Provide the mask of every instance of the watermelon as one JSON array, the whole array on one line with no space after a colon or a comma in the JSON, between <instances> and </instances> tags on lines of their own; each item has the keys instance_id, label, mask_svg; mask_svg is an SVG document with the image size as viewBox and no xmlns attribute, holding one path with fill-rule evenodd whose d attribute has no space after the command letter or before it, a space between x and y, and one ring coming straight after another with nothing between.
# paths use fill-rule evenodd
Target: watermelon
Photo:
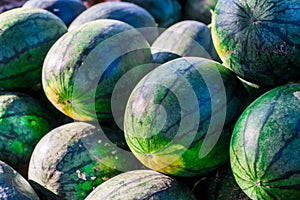
<instances>
[{"instance_id":1,"label":"watermelon","mask_svg":"<svg viewBox=\"0 0 300 200\"><path fill-rule=\"evenodd\" d=\"M184 57L173 60L161 65L150 72L139 82L131 94L125 111L124 124L125 138L129 147L136 157L146 166L151 169L167 174L177 176L198 176L209 172L219 167L228 161L229 142L231 135L231 125L243 110L245 106L244 101L246 93L241 83L229 70L222 65L212 60L196 57Z\"/></svg>"},{"instance_id":2,"label":"watermelon","mask_svg":"<svg viewBox=\"0 0 300 200\"><path fill-rule=\"evenodd\" d=\"M137 73L132 74L126 81L133 85L146 73L152 69L142 64L152 63L152 58L149 44L140 32L126 23L117 20L105 19L98 19L84 24L62 36L52 47L46 56L42 72L42 80L43 88L47 97L54 106L69 117L79 121L111 121L113 118L111 109L111 98L113 91L120 96L128 91L120 87L115 90L115 86L122 76L131 70L138 68ZM126 104L126 100L120 103Z\"/></svg>"},{"instance_id":3,"label":"watermelon","mask_svg":"<svg viewBox=\"0 0 300 200\"><path fill-rule=\"evenodd\" d=\"M96 188L93 192L90 193L86 199L87 200L103 199L108 200L119 200L142 199L150 199L165 200L170 199L183 200L197 200L192 193L185 185L178 181L170 177L155 171L151 170L133 170L125 173L120 174L110 179Z\"/></svg>"},{"instance_id":4,"label":"watermelon","mask_svg":"<svg viewBox=\"0 0 300 200\"><path fill-rule=\"evenodd\" d=\"M195 185L194 192L197 195L201 198L207 200L250 200L250 199L239 187L236 182L233 176L230 166L226 164L225 166L219 169L211 174L204 180L199 182Z\"/></svg>"},{"instance_id":5,"label":"watermelon","mask_svg":"<svg viewBox=\"0 0 300 200\"><path fill-rule=\"evenodd\" d=\"M186 20L196 20L202 22L206 24L210 24L211 22L211 13L210 11L214 9L218 0L186 0L186 3L184 4L183 11L183 18Z\"/></svg>"},{"instance_id":6,"label":"watermelon","mask_svg":"<svg viewBox=\"0 0 300 200\"><path fill-rule=\"evenodd\" d=\"M4 200L8 200L10 199L12 200L16 199L25 200L39 200L39 198L31 186L25 178L11 167L4 162L0 160L0 199Z\"/></svg>"},{"instance_id":7,"label":"watermelon","mask_svg":"<svg viewBox=\"0 0 300 200\"><path fill-rule=\"evenodd\" d=\"M125 2L102 2L104 3L99 3L91 7L81 14L73 21L69 27L69 30L72 30L77 27L87 22L99 19L113 19L122 21L136 28L147 38L150 43L158 36L158 32L155 20L149 12L143 8L137 5L131 3Z\"/></svg>"},{"instance_id":8,"label":"watermelon","mask_svg":"<svg viewBox=\"0 0 300 200\"><path fill-rule=\"evenodd\" d=\"M208 58L213 60L220 61L212 41L211 32L207 25L203 23L193 20L186 20L177 23L166 29L154 42L151 47L153 56L155 58L154 61L158 63L159 62L155 60L164 60L165 62L170 60L177 57L173 55L182 56L191 56Z\"/></svg>"},{"instance_id":9,"label":"watermelon","mask_svg":"<svg viewBox=\"0 0 300 200\"><path fill-rule=\"evenodd\" d=\"M79 0L28 0L23 6L23 8L41 8L49 11L59 17L66 25L67 26L69 26L72 21L81 13L86 9L85 5Z\"/></svg>"},{"instance_id":10,"label":"watermelon","mask_svg":"<svg viewBox=\"0 0 300 200\"><path fill-rule=\"evenodd\" d=\"M251 199L256 200L262 199L266 200L283 199L296 200L300 199L300 172L299 174L300 165L300 83L294 83L277 87L264 94L251 103L242 114L235 125L230 145L230 156L231 166L235 178L238 184L242 189Z\"/></svg>"},{"instance_id":11,"label":"watermelon","mask_svg":"<svg viewBox=\"0 0 300 200\"><path fill-rule=\"evenodd\" d=\"M99 126L83 122L73 122L55 128L42 138L36 146L32 154L30 161L28 173L28 179L32 182L36 183L48 190L59 197L59 199L83 199L97 186L116 175L126 171L143 168L143 167L130 152L125 151L119 148L104 135L103 131L112 131L108 128L100 128ZM111 132L108 134L114 134Z\"/></svg>"},{"instance_id":12,"label":"watermelon","mask_svg":"<svg viewBox=\"0 0 300 200\"><path fill-rule=\"evenodd\" d=\"M246 81L265 87L272 88L286 83L290 81L295 81L299 80L300 74L300 17L299 13L300 5L300 1L296 0L283 1L277 0L260 1L248 0L243 1L237 0L219 0L215 8L212 23L212 34L213 42L220 57L224 64Z\"/></svg>"},{"instance_id":13,"label":"watermelon","mask_svg":"<svg viewBox=\"0 0 300 200\"><path fill-rule=\"evenodd\" d=\"M178 1L176 0L122 0L126 2L130 2L138 5L146 9L154 18L158 25L158 27L165 28L166 28L181 20L181 16L182 8Z\"/></svg>"},{"instance_id":14,"label":"watermelon","mask_svg":"<svg viewBox=\"0 0 300 200\"><path fill-rule=\"evenodd\" d=\"M42 137L49 131L57 125L53 120L52 116L48 112L48 110L44 108L40 102L30 96L24 94L13 92L0 92L0 159L10 165L25 177L27 176L27 170L31 154L35 146Z\"/></svg>"},{"instance_id":15,"label":"watermelon","mask_svg":"<svg viewBox=\"0 0 300 200\"><path fill-rule=\"evenodd\" d=\"M0 44L1 48L0 53L0 90L10 90L18 88L30 88L41 82L41 74L43 62L47 52L55 41L63 34L67 31L65 24L56 16L48 11L41 9L33 9L17 8L5 12L0 15Z\"/></svg>"}]
</instances>

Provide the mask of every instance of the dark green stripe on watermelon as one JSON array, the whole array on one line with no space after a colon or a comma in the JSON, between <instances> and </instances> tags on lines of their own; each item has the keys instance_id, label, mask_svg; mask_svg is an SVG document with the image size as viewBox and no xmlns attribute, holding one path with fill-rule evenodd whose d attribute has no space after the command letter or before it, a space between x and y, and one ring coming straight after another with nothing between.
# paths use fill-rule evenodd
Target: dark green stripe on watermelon
<instances>
[{"instance_id":1,"label":"dark green stripe on watermelon","mask_svg":"<svg viewBox=\"0 0 300 200\"><path fill-rule=\"evenodd\" d=\"M56 125L56 124L51 115L38 101L27 95L19 93L0 92L0 97L0 159L13 167L24 176L26 177L30 157L34 147L42 137Z\"/></svg>"},{"instance_id":2,"label":"dark green stripe on watermelon","mask_svg":"<svg viewBox=\"0 0 300 200\"><path fill-rule=\"evenodd\" d=\"M9 200L7 199L16 200L39 200L39 198L32 187L31 186L24 177L7 164L1 161L0 162L0 198L4 200Z\"/></svg>"},{"instance_id":3,"label":"dark green stripe on watermelon","mask_svg":"<svg viewBox=\"0 0 300 200\"><path fill-rule=\"evenodd\" d=\"M46 136L42 138L36 146L32 154L29 167L28 176L29 180L37 187L40 192L44 190L40 186L45 188L55 195L60 199L84 199L94 188L116 175L126 171L144 168L135 158L131 153L119 148L113 143L106 138L102 131L107 131L106 134L115 134L108 127L101 130L98 126L82 122L73 122L56 128L49 132Z\"/></svg>"},{"instance_id":4,"label":"dark green stripe on watermelon","mask_svg":"<svg viewBox=\"0 0 300 200\"><path fill-rule=\"evenodd\" d=\"M236 73L244 79L250 82L263 86L273 87L291 81L295 81L299 80L300 74L300 22L300 18L299 14L300 8L300 1L295 0L289 1L267 0L255 1L245 0L247 1L231 0L219 0L215 8L212 23L212 31L213 41L217 51L224 64L230 68Z\"/></svg>"},{"instance_id":5,"label":"dark green stripe on watermelon","mask_svg":"<svg viewBox=\"0 0 300 200\"><path fill-rule=\"evenodd\" d=\"M192 20L186 20L177 23L166 29L154 42L151 47L156 61L157 59L160 62L164 61L164 62L168 61L173 58L176 58L175 55L182 56L190 56L201 57L211 59L216 61L220 61L212 41L211 32L207 25L201 22L196 21ZM165 56L169 54L169 57Z\"/></svg>"},{"instance_id":6,"label":"dark green stripe on watermelon","mask_svg":"<svg viewBox=\"0 0 300 200\"><path fill-rule=\"evenodd\" d=\"M127 104L125 115L125 137L129 147L132 151L143 164L152 169L168 174L178 176L195 176L207 173L219 167L228 161L229 142L231 134L231 126L242 111L244 107L244 98L246 97L244 89L238 80L230 71L220 64L211 60L195 57L185 57L173 60L161 65L146 75L138 84L133 91ZM203 148L209 150L204 157ZM203 145L210 145L211 149Z\"/></svg>"},{"instance_id":7,"label":"dark green stripe on watermelon","mask_svg":"<svg viewBox=\"0 0 300 200\"><path fill-rule=\"evenodd\" d=\"M160 199L165 200L169 199L184 200L194 200L196 199L192 193L185 185L178 181L172 178L158 172L150 170L133 170L116 176L110 179L101 185L96 188L86 199L87 200L103 199L108 200L140 199Z\"/></svg>"},{"instance_id":8,"label":"dark green stripe on watermelon","mask_svg":"<svg viewBox=\"0 0 300 200\"><path fill-rule=\"evenodd\" d=\"M143 36L135 29L131 26L121 21L105 19L101 19L86 23L61 37L53 46L48 53L45 60L43 68L43 88L49 100L61 111L74 119L82 121L89 121L93 120L108 121L113 118L111 108L111 96L115 86L119 79L130 70L137 67L141 70L137 73L126 80L133 84L138 81L147 72L152 69L148 67L141 67L143 64L152 63L152 58L149 44ZM120 95L125 92L118 91Z\"/></svg>"},{"instance_id":9,"label":"dark green stripe on watermelon","mask_svg":"<svg viewBox=\"0 0 300 200\"><path fill-rule=\"evenodd\" d=\"M104 2L95 5L89 8L78 16L71 24L69 27L69 31L74 29L79 26L85 23L99 19L112 19L121 21L127 23L140 31L147 39L151 44L158 35L158 31L156 23L153 17L148 11L141 7L137 5L131 3L123 2Z\"/></svg>"},{"instance_id":10,"label":"dark green stripe on watermelon","mask_svg":"<svg viewBox=\"0 0 300 200\"><path fill-rule=\"evenodd\" d=\"M50 12L40 9L32 9L18 8L5 12L0 15L0 44L1 48L0 53L0 90L8 90L20 88L29 88L41 82L41 74L43 62L47 52L55 41L68 30L61 20Z\"/></svg>"},{"instance_id":11,"label":"dark green stripe on watermelon","mask_svg":"<svg viewBox=\"0 0 300 200\"><path fill-rule=\"evenodd\" d=\"M230 149L231 166L235 177L239 185L250 198L255 199L290 199L292 200L300 198L300 159L299 148L300 136L300 84L290 84L275 88L256 99L244 112L239 119L235 126L231 142Z\"/></svg>"}]
</instances>

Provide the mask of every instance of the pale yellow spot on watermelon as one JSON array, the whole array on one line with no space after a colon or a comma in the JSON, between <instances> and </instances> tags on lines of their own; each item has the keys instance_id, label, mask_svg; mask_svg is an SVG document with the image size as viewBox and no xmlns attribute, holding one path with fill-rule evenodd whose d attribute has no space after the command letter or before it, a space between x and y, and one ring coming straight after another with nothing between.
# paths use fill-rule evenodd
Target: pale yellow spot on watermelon
<instances>
[{"instance_id":1,"label":"pale yellow spot on watermelon","mask_svg":"<svg viewBox=\"0 0 300 200\"><path fill-rule=\"evenodd\" d=\"M183 162L182 161L181 156L184 152L186 150L183 146L179 145L169 145L169 146L165 148L158 151L147 153L148 154L142 153L141 154L134 152L134 153L139 160L146 166L149 168L154 170L160 172L173 175L179 174L179 173L184 171L185 167Z\"/></svg>"}]
</instances>

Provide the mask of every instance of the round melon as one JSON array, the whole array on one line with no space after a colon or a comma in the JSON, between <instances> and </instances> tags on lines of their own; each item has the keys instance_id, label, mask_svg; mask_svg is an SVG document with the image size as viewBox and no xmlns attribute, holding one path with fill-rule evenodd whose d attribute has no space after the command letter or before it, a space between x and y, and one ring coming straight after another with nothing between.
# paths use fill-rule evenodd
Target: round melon
<instances>
[{"instance_id":1,"label":"round melon","mask_svg":"<svg viewBox=\"0 0 300 200\"><path fill-rule=\"evenodd\" d=\"M140 32L126 23L117 20L105 19L98 19L84 24L62 36L52 47L47 55L43 66L42 77L43 88L47 97L55 107L73 119L81 121L91 121L95 120L104 121L108 121L113 120L111 104L111 98L114 90L120 96L127 92L121 87L114 89L120 78L128 72L136 68L139 69L137 73L132 75L125 80L134 85L146 73L152 69L142 66L147 63L152 63L152 59L150 47L147 41ZM124 99L123 105L127 102Z\"/></svg>"},{"instance_id":2,"label":"round melon","mask_svg":"<svg viewBox=\"0 0 300 200\"><path fill-rule=\"evenodd\" d=\"M168 61L172 58L177 58L173 55L184 56L191 56L207 58L213 60L220 61L220 58L218 56L213 44L210 30L206 24L193 20L186 20L177 23L166 29L154 42L151 47L154 59L156 62L162 60Z\"/></svg>"},{"instance_id":3,"label":"round melon","mask_svg":"<svg viewBox=\"0 0 300 200\"><path fill-rule=\"evenodd\" d=\"M31 154L35 146L42 137L56 125L56 124L48 110L38 101L30 96L19 93L0 92L0 160L4 161L26 177L29 162Z\"/></svg>"},{"instance_id":4,"label":"round melon","mask_svg":"<svg viewBox=\"0 0 300 200\"><path fill-rule=\"evenodd\" d=\"M195 57L183 57L168 62L159 66L146 75L137 85L131 94L126 107L124 122L125 139L129 147L134 154L143 164L149 168L166 174L178 176L195 176L207 173L219 167L228 161L229 143L231 135L231 125L242 111L244 107L244 103L245 91L241 83L231 72L222 65L211 60Z\"/></svg>"},{"instance_id":5,"label":"round melon","mask_svg":"<svg viewBox=\"0 0 300 200\"><path fill-rule=\"evenodd\" d=\"M67 31L65 24L56 16L48 11L41 9L17 8L5 12L0 15L0 47L1 45L0 54L0 90L10 90L18 88L30 88L41 82L41 74L43 62L47 52L57 39Z\"/></svg>"},{"instance_id":6,"label":"round melon","mask_svg":"<svg viewBox=\"0 0 300 200\"><path fill-rule=\"evenodd\" d=\"M39 198L31 186L25 178L11 167L4 162L0 161L0 199L7 200L15 200L13 199L20 200L39 200Z\"/></svg>"},{"instance_id":7,"label":"round melon","mask_svg":"<svg viewBox=\"0 0 300 200\"><path fill-rule=\"evenodd\" d=\"M94 20L101 19L112 19L122 21L138 29L147 39L151 44L156 37L157 37L158 33L156 22L152 16L148 11L141 7L135 4L126 2L102 2L104 3L99 3L89 8L81 14L73 21L69 27L69 30L72 30L77 27L83 24Z\"/></svg>"},{"instance_id":8,"label":"round melon","mask_svg":"<svg viewBox=\"0 0 300 200\"><path fill-rule=\"evenodd\" d=\"M249 197L254 200L263 200L286 199L293 200L300 199L300 192L299 188L300 182L300 150L300 83L296 84L290 84L277 87L264 94L249 105L240 117L234 128L230 146L230 160L234 176L238 184Z\"/></svg>"},{"instance_id":9,"label":"round melon","mask_svg":"<svg viewBox=\"0 0 300 200\"><path fill-rule=\"evenodd\" d=\"M124 1L133 3L138 5L142 7L148 11L154 18L158 25L158 27L165 28L166 28L181 20L181 14L182 10L181 6L177 0L122 0Z\"/></svg>"},{"instance_id":10,"label":"round melon","mask_svg":"<svg viewBox=\"0 0 300 200\"><path fill-rule=\"evenodd\" d=\"M28 178L35 186L39 185L53 193L60 199L83 199L97 186L109 179L123 172L135 169L140 169L142 166L131 153L119 148L106 137L104 132L109 132L106 134L114 134L109 128L104 128L83 122L73 122L55 128L42 138L36 146L32 154L29 166L28 174Z\"/></svg>"},{"instance_id":11,"label":"round melon","mask_svg":"<svg viewBox=\"0 0 300 200\"><path fill-rule=\"evenodd\" d=\"M300 17L299 13L300 1L296 0L285 1L275 0L260 0L262 1L248 0L243 1L237 0L219 0L215 8L212 23L212 38L217 51L224 64L238 75L245 80L261 86L272 87L286 83L290 81L299 80L300 74L300 22Z\"/></svg>"},{"instance_id":12,"label":"round melon","mask_svg":"<svg viewBox=\"0 0 300 200\"><path fill-rule=\"evenodd\" d=\"M69 26L72 21L81 13L86 9L85 5L79 0L28 0L23 6L23 8L41 8L49 11L59 17L66 25L67 26Z\"/></svg>"},{"instance_id":13,"label":"round melon","mask_svg":"<svg viewBox=\"0 0 300 200\"><path fill-rule=\"evenodd\" d=\"M152 170L133 170L128 172L120 174L110 179L96 188L93 192L90 193L86 199L87 200L103 199L108 200L119 200L142 199L148 199L165 200L169 199L184 200L197 200L192 193L185 185L178 181L170 177Z\"/></svg>"}]
</instances>

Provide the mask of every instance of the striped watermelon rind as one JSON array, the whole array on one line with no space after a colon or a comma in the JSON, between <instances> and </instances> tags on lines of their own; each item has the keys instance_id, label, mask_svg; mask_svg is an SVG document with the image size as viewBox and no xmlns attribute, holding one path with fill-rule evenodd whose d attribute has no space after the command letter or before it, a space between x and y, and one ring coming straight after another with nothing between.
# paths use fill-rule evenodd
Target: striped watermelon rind
<instances>
[{"instance_id":1,"label":"striped watermelon rind","mask_svg":"<svg viewBox=\"0 0 300 200\"><path fill-rule=\"evenodd\" d=\"M9 90L23 88L30 88L41 82L41 74L43 62L47 52L56 40L67 31L65 24L55 15L43 9L35 9L17 8L5 12L0 15L0 44L1 48L0 53L0 90Z\"/></svg>"},{"instance_id":2,"label":"striped watermelon rind","mask_svg":"<svg viewBox=\"0 0 300 200\"><path fill-rule=\"evenodd\" d=\"M25 178L11 167L4 162L0 160L0 198L4 200L8 199L12 199L33 200L39 200L39 198L34 190Z\"/></svg>"},{"instance_id":3,"label":"striped watermelon rind","mask_svg":"<svg viewBox=\"0 0 300 200\"><path fill-rule=\"evenodd\" d=\"M26 176L30 157L34 147L42 137L56 125L52 117L40 102L25 94L8 92L1 92L0 97L0 159L14 168L24 176Z\"/></svg>"},{"instance_id":4,"label":"striped watermelon rind","mask_svg":"<svg viewBox=\"0 0 300 200\"><path fill-rule=\"evenodd\" d=\"M84 24L62 36L52 47L47 54L43 67L42 76L42 80L43 88L47 97L55 107L73 119L81 121L91 121L95 120L104 121L109 121L113 118L111 108L111 98L114 87L118 81L125 73L138 66L148 63L152 63L152 59L150 47L148 43L141 33L128 24L117 20L105 19L98 19ZM140 80L137 74L127 79L133 83L135 79ZM150 68L143 68L145 73L149 72ZM121 95L123 91L116 92Z\"/></svg>"},{"instance_id":5,"label":"striped watermelon rind","mask_svg":"<svg viewBox=\"0 0 300 200\"><path fill-rule=\"evenodd\" d=\"M131 94L126 107L124 128L126 141L131 150L135 155L143 164L151 169L164 173L177 176L195 176L207 173L219 167L228 161L229 142L231 134L231 125L242 111L244 107L244 98L246 97L244 89L238 80L230 71L220 64L211 60L195 57L184 57L173 60L161 65L146 75L137 85ZM208 153L203 153L202 145L208 150L210 143L212 148Z\"/></svg>"},{"instance_id":6,"label":"striped watermelon rind","mask_svg":"<svg viewBox=\"0 0 300 200\"><path fill-rule=\"evenodd\" d=\"M142 168L142 165L137 161L133 155L128 152L127 153L108 140L101 130L107 131L107 134L115 134L109 128L101 129L95 125L83 122L73 122L57 127L46 134L39 142L36 146L32 154L29 166L28 175L28 179L32 182L34 182L36 187L40 186L45 188L55 195L60 199L83 199L96 187L111 178L122 172Z\"/></svg>"},{"instance_id":7,"label":"striped watermelon rind","mask_svg":"<svg viewBox=\"0 0 300 200\"><path fill-rule=\"evenodd\" d=\"M93 200L98 199L113 200L136 199L165 199L188 200L197 200L192 193L185 185L178 181L170 177L152 170L134 170L132 171L126 172L118 175L110 179L104 183L99 186L92 192L87 196L86 200Z\"/></svg>"},{"instance_id":8,"label":"striped watermelon rind","mask_svg":"<svg viewBox=\"0 0 300 200\"><path fill-rule=\"evenodd\" d=\"M261 96L248 106L235 125L230 146L230 155L231 165L236 181L245 193L252 199L264 199L268 200L279 199L284 199L295 200L300 198L300 192L299 188L300 182L300 175L299 171L300 165L300 153L299 149L300 139L299 135L300 133L300 83L295 84L290 84L278 87L273 89Z\"/></svg>"},{"instance_id":9,"label":"striped watermelon rind","mask_svg":"<svg viewBox=\"0 0 300 200\"><path fill-rule=\"evenodd\" d=\"M287 1L269 0L255 1L248 0L244 1L234 0L219 0L216 5L212 20L212 38L217 51L224 64L242 78L247 81L266 87L274 87L294 80L295 81L299 80L300 74L300 70L299 66L300 60L299 53L300 55L300 25L299 23L300 17L299 13L300 1L295 0Z\"/></svg>"}]
</instances>

